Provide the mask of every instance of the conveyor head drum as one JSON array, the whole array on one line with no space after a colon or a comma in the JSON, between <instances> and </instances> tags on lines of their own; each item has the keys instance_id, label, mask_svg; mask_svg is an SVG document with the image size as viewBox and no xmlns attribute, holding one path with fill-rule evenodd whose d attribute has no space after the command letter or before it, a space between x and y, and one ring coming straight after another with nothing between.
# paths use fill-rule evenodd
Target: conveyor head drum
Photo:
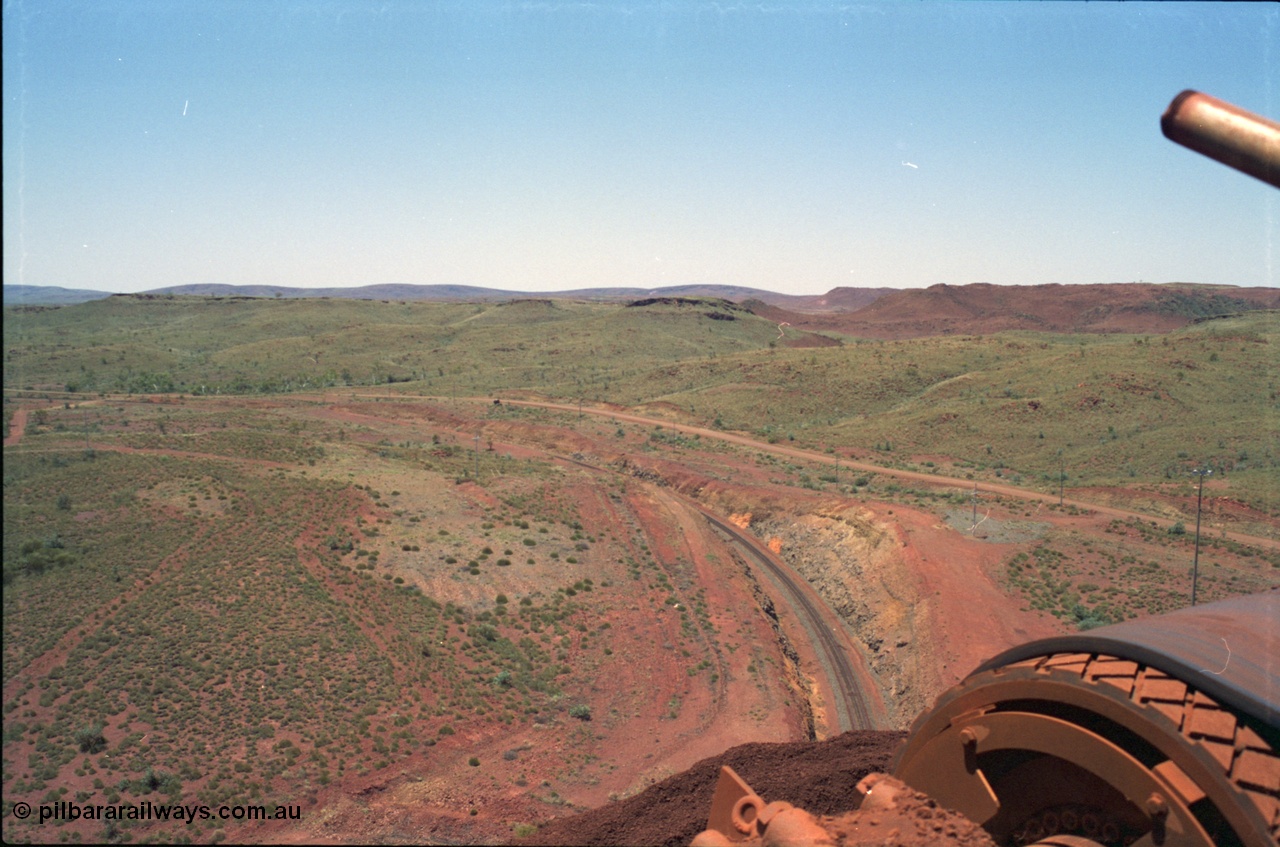
<instances>
[{"instance_id":1,"label":"conveyor head drum","mask_svg":"<svg viewBox=\"0 0 1280 847\"><path fill-rule=\"evenodd\" d=\"M1280 830L1280 592L1272 591L1082 633L1029 643L986 662L917 720L896 764L895 776L983 825L1000 844L1057 843L1115 845L1276 845Z\"/></svg>"}]
</instances>

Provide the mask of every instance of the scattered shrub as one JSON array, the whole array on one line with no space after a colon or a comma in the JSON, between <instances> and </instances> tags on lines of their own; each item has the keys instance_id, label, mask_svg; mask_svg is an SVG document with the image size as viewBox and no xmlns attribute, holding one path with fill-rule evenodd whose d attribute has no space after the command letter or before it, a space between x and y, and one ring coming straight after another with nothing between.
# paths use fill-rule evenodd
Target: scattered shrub
<instances>
[{"instance_id":1,"label":"scattered shrub","mask_svg":"<svg viewBox=\"0 0 1280 847\"><path fill-rule=\"evenodd\" d=\"M106 748L107 743L102 733L103 727L99 726L84 727L75 733L75 740L81 752L92 754L100 752Z\"/></svg>"}]
</instances>

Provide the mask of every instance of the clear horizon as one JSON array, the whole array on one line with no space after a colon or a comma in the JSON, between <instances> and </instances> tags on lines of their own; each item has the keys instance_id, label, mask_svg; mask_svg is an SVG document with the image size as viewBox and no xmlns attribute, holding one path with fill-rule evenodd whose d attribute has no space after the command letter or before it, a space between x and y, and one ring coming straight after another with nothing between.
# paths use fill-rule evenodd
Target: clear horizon
<instances>
[{"instance_id":1,"label":"clear horizon","mask_svg":"<svg viewBox=\"0 0 1280 847\"><path fill-rule=\"evenodd\" d=\"M1274 119L1280 118L1280 8L1270 4L1152 3L689 4L383 3L165 3L143 0L51 3L10 0L3 13L4 282L125 293L186 284L271 285L308 288L388 284L476 286L520 292L707 284L816 295L837 287L923 288L933 285L1158 282L1275 286L1280 207L1276 190L1165 140L1158 117L1177 92L1192 87Z\"/></svg>"},{"instance_id":2,"label":"clear horizon","mask_svg":"<svg viewBox=\"0 0 1280 847\"><path fill-rule=\"evenodd\" d=\"M711 284L659 286L646 288L635 286L600 286L589 288L561 289L503 289L485 286L451 286L461 288L469 288L501 294L561 295L582 291L611 291L632 290L653 292ZM419 284L405 284L395 283L340 286L288 286L265 284L227 285L233 288L248 288L269 287L275 289L306 291L354 290L390 286L415 286ZM922 290L922 287L864 286L838 286L819 292L786 292L747 286L724 285L719 287L756 290L766 293L816 297L831 293L839 288L848 288L902 290ZM1198 286L1212 288L1231 288L1232 286L1184 281L1130 281L1111 283L1043 283L1037 285L1119 285ZM184 287L179 285L125 292L100 289L70 289L64 286L31 286L27 287L46 288L73 291L81 290L109 294L136 294L151 293ZM981 281L969 283L935 283L935 285L988 285L1012 288L1024 285L1020 283L992 283ZM1243 288L1270 288L1274 286L1237 286ZM17 287L18 284L5 282L5 287ZM195 285L224 285L216 283ZM421 286L438 285L428 283Z\"/></svg>"}]
</instances>

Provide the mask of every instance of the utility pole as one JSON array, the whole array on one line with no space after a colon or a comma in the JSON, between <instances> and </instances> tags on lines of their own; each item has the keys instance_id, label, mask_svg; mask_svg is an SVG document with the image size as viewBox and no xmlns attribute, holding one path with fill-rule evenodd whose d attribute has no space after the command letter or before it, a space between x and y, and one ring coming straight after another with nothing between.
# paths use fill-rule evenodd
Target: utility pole
<instances>
[{"instance_id":1,"label":"utility pole","mask_svg":"<svg viewBox=\"0 0 1280 847\"><path fill-rule=\"evenodd\" d=\"M1060 477L1059 506L1062 507L1064 502L1065 467L1065 460L1062 456L1061 451L1059 451L1060 465Z\"/></svg>"},{"instance_id":2,"label":"utility pole","mask_svg":"<svg viewBox=\"0 0 1280 847\"><path fill-rule=\"evenodd\" d=\"M1200 543L1201 513L1202 497L1204 477L1212 474L1212 469L1194 469L1192 473L1199 477L1197 500L1196 524L1193 563L1193 578L1191 600L1191 606L1196 605L1197 597L1198 569L1198 559Z\"/></svg>"},{"instance_id":3,"label":"utility pole","mask_svg":"<svg viewBox=\"0 0 1280 847\"><path fill-rule=\"evenodd\" d=\"M978 486L975 480L972 498L972 505L973 509L972 514L972 524L971 533L976 534L977 517L976 519Z\"/></svg>"},{"instance_id":4,"label":"utility pole","mask_svg":"<svg viewBox=\"0 0 1280 847\"><path fill-rule=\"evenodd\" d=\"M475 436L475 479L478 484L479 479L479 447L481 435L478 430Z\"/></svg>"}]
</instances>

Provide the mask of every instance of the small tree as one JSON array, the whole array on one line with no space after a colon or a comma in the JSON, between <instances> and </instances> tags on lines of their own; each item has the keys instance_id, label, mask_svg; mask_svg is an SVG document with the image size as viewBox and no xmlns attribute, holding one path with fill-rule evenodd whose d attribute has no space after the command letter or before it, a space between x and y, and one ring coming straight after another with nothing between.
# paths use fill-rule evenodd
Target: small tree
<instances>
[{"instance_id":1,"label":"small tree","mask_svg":"<svg viewBox=\"0 0 1280 847\"><path fill-rule=\"evenodd\" d=\"M107 743L102 733L103 727L99 725L84 727L77 731L74 736L81 752L95 754L106 748Z\"/></svg>"}]
</instances>

